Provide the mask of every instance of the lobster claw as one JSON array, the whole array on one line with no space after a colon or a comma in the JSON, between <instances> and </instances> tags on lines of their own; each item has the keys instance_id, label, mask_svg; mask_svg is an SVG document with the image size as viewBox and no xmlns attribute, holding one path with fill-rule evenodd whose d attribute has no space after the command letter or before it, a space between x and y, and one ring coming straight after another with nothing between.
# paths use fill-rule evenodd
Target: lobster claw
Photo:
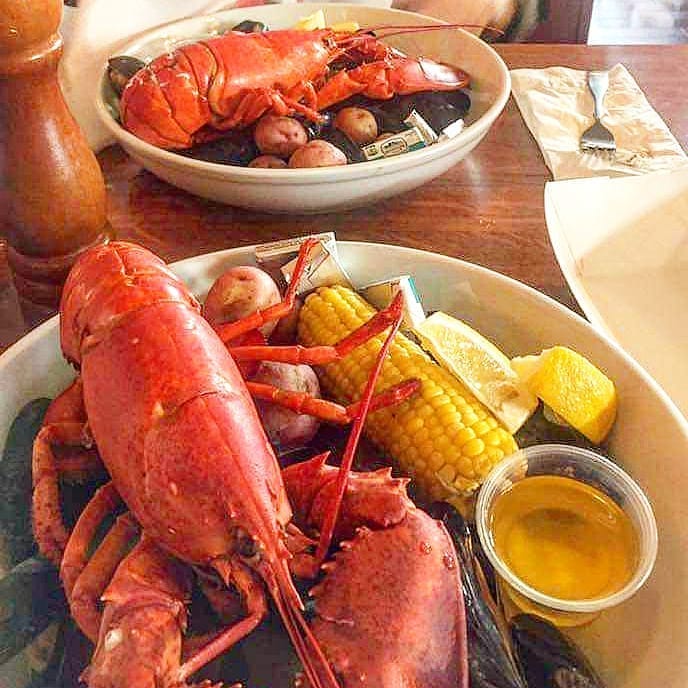
<instances>
[{"instance_id":1,"label":"lobster claw","mask_svg":"<svg viewBox=\"0 0 688 688\"><path fill-rule=\"evenodd\" d=\"M355 95L360 94L376 100L387 100L396 95L405 95L425 91L452 91L466 87L469 82L469 75L462 70L424 58L410 58L403 56L393 56L385 59L363 64L351 70L341 70L318 91L317 107L321 110Z\"/></svg>"}]
</instances>

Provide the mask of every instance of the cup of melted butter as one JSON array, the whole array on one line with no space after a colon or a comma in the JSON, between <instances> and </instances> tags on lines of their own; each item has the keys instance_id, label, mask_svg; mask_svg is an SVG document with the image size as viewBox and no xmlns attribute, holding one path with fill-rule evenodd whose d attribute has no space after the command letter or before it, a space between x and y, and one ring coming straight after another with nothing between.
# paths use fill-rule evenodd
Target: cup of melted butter
<instances>
[{"instance_id":1,"label":"cup of melted butter","mask_svg":"<svg viewBox=\"0 0 688 688\"><path fill-rule=\"evenodd\" d=\"M593 452L566 445L548 444L523 449L501 462L490 474L481 488L476 507L477 530L486 554L498 574L500 591L505 608L537 614L560 626L577 626L591 621L603 610L619 604L637 592L651 573L657 554L657 528L650 503L640 487L615 463Z\"/></svg>"}]
</instances>

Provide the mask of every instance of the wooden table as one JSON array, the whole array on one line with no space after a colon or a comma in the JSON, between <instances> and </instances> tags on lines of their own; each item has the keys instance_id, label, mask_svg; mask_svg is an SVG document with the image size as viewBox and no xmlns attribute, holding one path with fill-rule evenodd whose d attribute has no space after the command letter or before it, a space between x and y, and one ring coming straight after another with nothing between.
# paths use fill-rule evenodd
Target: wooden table
<instances>
[{"instance_id":1,"label":"wooden table","mask_svg":"<svg viewBox=\"0 0 688 688\"><path fill-rule=\"evenodd\" d=\"M548 240L543 211L543 186L551 176L513 101L509 102L501 117L478 148L448 173L412 193L359 210L318 216L270 216L219 205L193 197L158 180L129 159L119 147L111 147L100 154L109 194L109 218L119 238L140 242L170 261L214 250L333 229L339 239L376 241L431 250L483 265L527 283L571 307L577 308L556 262ZM620 61L627 66L684 148L688 148L688 103L682 92L682 76L688 66L688 46L649 46L605 47L512 44L497 47L510 68L562 65L585 69L609 67ZM28 328L19 318L13 291L6 287L0 294L0 348L8 346ZM0 250L0 284L8 282L3 254Z\"/></svg>"}]
</instances>

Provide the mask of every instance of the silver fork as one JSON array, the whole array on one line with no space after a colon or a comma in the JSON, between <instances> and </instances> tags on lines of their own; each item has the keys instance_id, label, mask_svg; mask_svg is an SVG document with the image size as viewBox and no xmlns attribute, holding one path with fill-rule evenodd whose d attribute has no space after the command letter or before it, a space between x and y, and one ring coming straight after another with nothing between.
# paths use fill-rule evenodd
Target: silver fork
<instances>
[{"instance_id":1,"label":"silver fork","mask_svg":"<svg viewBox=\"0 0 688 688\"><path fill-rule=\"evenodd\" d=\"M587 78L588 86L593 96L594 102L594 113L595 121L593 125L582 134L580 141L580 146L582 150L589 151L616 151L616 144L613 134L602 124L600 120L605 111L603 104L609 81L609 76L607 71L590 71Z\"/></svg>"}]
</instances>

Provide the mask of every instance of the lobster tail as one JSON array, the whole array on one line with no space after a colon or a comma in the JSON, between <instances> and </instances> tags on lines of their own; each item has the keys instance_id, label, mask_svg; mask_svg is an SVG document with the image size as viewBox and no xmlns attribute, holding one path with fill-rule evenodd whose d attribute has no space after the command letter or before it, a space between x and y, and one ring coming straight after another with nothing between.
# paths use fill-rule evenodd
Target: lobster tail
<instances>
[{"instance_id":1,"label":"lobster tail","mask_svg":"<svg viewBox=\"0 0 688 688\"><path fill-rule=\"evenodd\" d=\"M123 91L120 106L120 114L124 127L140 138L165 149L186 148L192 145L194 133L210 121L211 113L207 98L210 80L217 70L217 65L213 56L203 43L196 43L159 57L135 74Z\"/></svg>"},{"instance_id":2,"label":"lobster tail","mask_svg":"<svg viewBox=\"0 0 688 688\"><path fill-rule=\"evenodd\" d=\"M200 141L216 138L225 130L250 125L266 112L299 112L316 116L311 109L300 104L303 83L311 81L323 73L331 57L324 39L330 32L285 30L256 33L229 32L222 36L183 46L171 53L162 55L135 74L125 87L120 103L120 116L124 128L151 144L166 149L185 149ZM297 91L300 97L290 98Z\"/></svg>"}]
</instances>

